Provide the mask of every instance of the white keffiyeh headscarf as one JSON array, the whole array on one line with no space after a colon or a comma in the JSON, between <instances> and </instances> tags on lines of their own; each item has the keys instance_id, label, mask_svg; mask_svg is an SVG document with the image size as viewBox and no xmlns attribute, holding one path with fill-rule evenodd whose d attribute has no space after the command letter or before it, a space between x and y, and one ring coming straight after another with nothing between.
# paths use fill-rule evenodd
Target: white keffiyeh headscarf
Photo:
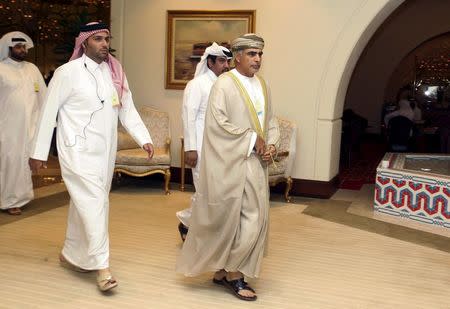
<instances>
[{"instance_id":1,"label":"white keffiyeh headscarf","mask_svg":"<svg viewBox=\"0 0 450 309\"><path fill-rule=\"evenodd\" d=\"M9 48L14 46L18 44L24 44L27 50L34 47L33 41L32 40L29 36L22 32L18 31L14 31L12 32L6 33L0 40L0 61L1 61L9 57Z\"/></svg>"},{"instance_id":2,"label":"white keffiyeh headscarf","mask_svg":"<svg viewBox=\"0 0 450 309\"><path fill-rule=\"evenodd\" d=\"M231 59L231 57L225 53L230 53L230 52L226 47L218 45L216 42L213 42L212 45L206 48L204 53L201 58L200 62L197 64L194 76L194 78L202 74L207 72L208 68L207 63L207 58L209 55L221 57L226 57L227 59Z\"/></svg>"}]
</instances>

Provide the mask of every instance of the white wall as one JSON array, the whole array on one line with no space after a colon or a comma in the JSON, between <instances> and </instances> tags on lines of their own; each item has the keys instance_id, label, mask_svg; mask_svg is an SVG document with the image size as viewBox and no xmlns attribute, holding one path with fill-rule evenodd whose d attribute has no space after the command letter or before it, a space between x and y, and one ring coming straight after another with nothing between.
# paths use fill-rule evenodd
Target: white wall
<instances>
[{"instance_id":1,"label":"white wall","mask_svg":"<svg viewBox=\"0 0 450 309\"><path fill-rule=\"evenodd\" d=\"M282 2L270 0L213 0L195 1L173 0L112 0L113 47L119 50L119 55L126 70L137 105L149 105L170 113L173 140L172 151L175 166L179 166L180 145L178 138L181 134L181 112L182 90L164 90L166 26L166 10L218 10L249 9L256 10L256 32L264 37L266 43L262 74L271 85L275 114L293 121L299 126L297 155L293 178L328 181L338 173L339 150L341 125L340 119L348 81L354 66L365 45L378 26L403 0L287 0Z\"/></svg>"}]
</instances>

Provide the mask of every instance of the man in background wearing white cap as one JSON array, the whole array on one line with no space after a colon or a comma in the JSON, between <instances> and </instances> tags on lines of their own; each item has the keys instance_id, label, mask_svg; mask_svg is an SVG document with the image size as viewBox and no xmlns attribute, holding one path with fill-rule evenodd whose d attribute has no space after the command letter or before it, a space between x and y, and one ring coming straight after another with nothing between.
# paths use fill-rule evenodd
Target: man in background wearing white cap
<instances>
[{"instance_id":1,"label":"man in background wearing white cap","mask_svg":"<svg viewBox=\"0 0 450 309\"><path fill-rule=\"evenodd\" d=\"M30 147L34 134L40 107L42 106L46 91L46 85L40 72L35 65L25 60L29 49L33 47L33 43L30 37L21 32L16 31L5 34L0 40L0 209L7 211L10 215L21 215L21 208L34 198L30 167L27 162L29 157Z\"/></svg>"},{"instance_id":2,"label":"man in background wearing white cap","mask_svg":"<svg viewBox=\"0 0 450 309\"><path fill-rule=\"evenodd\" d=\"M213 42L212 45L206 48L201 60L197 65L194 77L187 85L184 92L183 101L182 113L184 140L185 163L192 167L192 171L194 187L198 187L200 161L206 109L211 88L218 77L223 73L229 70L229 61L232 55L228 49ZM187 233L192 210L190 207L181 211L177 212L177 216L180 221L178 228L183 242ZM194 193L193 199L196 198Z\"/></svg>"}]
</instances>

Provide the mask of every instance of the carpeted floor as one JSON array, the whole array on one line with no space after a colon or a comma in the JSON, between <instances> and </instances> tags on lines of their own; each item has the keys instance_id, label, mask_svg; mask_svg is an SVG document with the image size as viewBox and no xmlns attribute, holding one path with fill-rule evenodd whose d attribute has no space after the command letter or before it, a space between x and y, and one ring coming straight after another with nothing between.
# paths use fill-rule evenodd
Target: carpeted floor
<instances>
[{"instance_id":1,"label":"carpeted floor","mask_svg":"<svg viewBox=\"0 0 450 309\"><path fill-rule=\"evenodd\" d=\"M342 167L339 174L339 189L360 190L364 184L370 184L375 182L376 169L386 151L386 144L378 138L372 138L374 137L364 139L351 156L353 159L348 162L348 166Z\"/></svg>"},{"instance_id":2,"label":"carpeted floor","mask_svg":"<svg viewBox=\"0 0 450 309\"><path fill-rule=\"evenodd\" d=\"M364 196L356 196L353 190L339 190L334 199L326 200L296 197L296 204L285 204L280 196L272 196L271 207L269 253L264 260L260 280L249 280L260 296L254 304L239 301L222 287L212 284L210 273L194 278L187 278L175 273L174 267L181 244L177 230L175 212L189 206L191 193L174 190L170 196L163 195L161 188L142 183L130 183L111 192L110 232L111 240L111 267L119 282L119 287L112 293L103 296L96 288L94 274L79 274L60 267L57 259L64 237L67 212L67 197L58 184L56 189L42 188L35 203L24 210L24 215L6 223L7 214L0 214L0 264L4 265L0 282L0 308L196 308L275 308L279 309L320 308L448 308L446 293L450 276L450 245L449 238L370 218L370 204L373 188L365 186Z\"/></svg>"}]
</instances>

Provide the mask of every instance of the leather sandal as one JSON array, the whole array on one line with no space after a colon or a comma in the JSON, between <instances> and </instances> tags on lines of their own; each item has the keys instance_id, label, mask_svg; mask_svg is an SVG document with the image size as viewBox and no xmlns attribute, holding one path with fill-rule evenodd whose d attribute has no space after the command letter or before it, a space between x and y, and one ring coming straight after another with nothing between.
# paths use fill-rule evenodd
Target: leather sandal
<instances>
[{"instance_id":1,"label":"leather sandal","mask_svg":"<svg viewBox=\"0 0 450 309\"><path fill-rule=\"evenodd\" d=\"M99 289L103 292L106 292L118 286L118 283L116 279L109 273L102 275L97 275L97 285Z\"/></svg>"},{"instance_id":2,"label":"leather sandal","mask_svg":"<svg viewBox=\"0 0 450 309\"><path fill-rule=\"evenodd\" d=\"M214 277L213 276L212 282L216 284L221 285L223 286L224 284L223 280L226 278L226 273L227 273L224 269L220 269L222 270L216 272L215 275L220 272L224 273L223 277L221 279L217 279Z\"/></svg>"},{"instance_id":3,"label":"leather sandal","mask_svg":"<svg viewBox=\"0 0 450 309\"><path fill-rule=\"evenodd\" d=\"M213 277L212 282L218 285L224 285L223 279L224 281L225 277L221 279L218 279L214 278Z\"/></svg>"},{"instance_id":4,"label":"leather sandal","mask_svg":"<svg viewBox=\"0 0 450 309\"><path fill-rule=\"evenodd\" d=\"M178 231L179 229L180 236L183 242L185 241L188 231L188 227L184 225L184 224L180 222L178 226Z\"/></svg>"},{"instance_id":5,"label":"leather sandal","mask_svg":"<svg viewBox=\"0 0 450 309\"><path fill-rule=\"evenodd\" d=\"M93 271L81 268L75 265L74 265L65 259L65 258L60 252L59 258L60 264L61 266L70 270L82 273L87 273Z\"/></svg>"},{"instance_id":6,"label":"leather sandal","mask_svg":"<svg viewBox=\"0 0 450 309\"><path fill-rule=\"evenodd\" d=\"M6 210L9 215L21 215L22 212L20 208L18 207L12 207L14 208L10 208Z\"/></svg>"},{"instance_id":7,"label":"leather sandal","mask_svg":"<svg viewBox=\"0 0 450 309\"><path fill-rule=\"evenodd\" d=\"M242 300L249 301L254 301L258 298L257 297L256 295L250 297L248 296L241 295L239 292L243 290L247 290L256 293L248 284L248 283L244 281L244 278L240 278L235 280L231 280L229 281L225 278L221 281L223 281L224 286L231 290L236 297Z\"/></svg>"}]
</instances>

